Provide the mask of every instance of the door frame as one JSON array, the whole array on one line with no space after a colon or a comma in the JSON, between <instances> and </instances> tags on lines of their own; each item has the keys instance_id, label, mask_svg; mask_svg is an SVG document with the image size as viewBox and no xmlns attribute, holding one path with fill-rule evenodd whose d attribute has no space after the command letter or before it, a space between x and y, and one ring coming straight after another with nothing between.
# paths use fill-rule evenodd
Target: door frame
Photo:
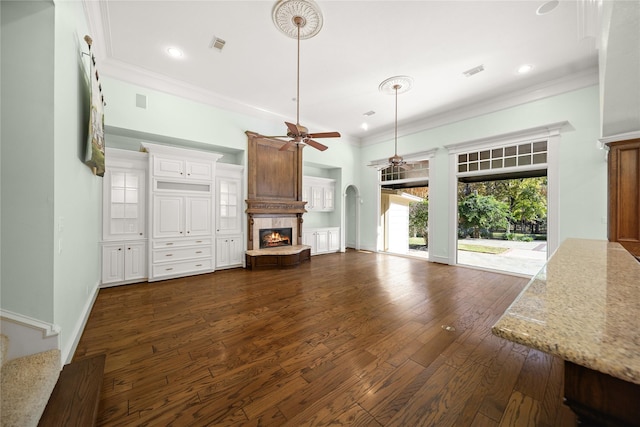
<instances>
[{"instance_id":1,"label":"door frame","mask_svg":"<svg viewBox=\"0 0 640 427\"><path fill-rule=\"evenodd\" d=\"M437 186L436 162L433 160L439 148L435 148L429 150L403 155L404 161L428 161L428 173L427 178L429 189L429 207L428 205L429 218L433 218L434 207L430 200L434 200L433 194L437 193L437 190L433 191ZM390 182L382 182L381 166L385 164L386 159L378 159L370 162L370 166L378 168L377 172L376 201L376 221L377 227L376 252L384 252L384 225L381 221L381 196L382 186ZM432 237L433 235L433 221L429 221L428 226L428 249L433 247ZM433 261L432 251L428 250L428 260ZM415 178L416 181L424 181L424 177ZM404 182L411 182L410 178Z\"/></svg>"},{"instance_id":2,"label":"door frame","mask_svg":"<svg viewBox=\"0 0 640 427\"><path fill-rule=\"evenodd\" d=\"M450 220L449 237L449 255L448 264L457 266L457 235L458 229L457 188L459 175L457 165L457 155L468 151L495 148L502 146L531 142L535 140L547 140L547 163L535 165L518 167L517 171L547 169L548 194L547 235L547 257L555 251L559 244L559 148L562 132L574 129L567 121L563 121L504 134L447 145L445 147L449 152L449 216ZM478 175L486 175L492 172L486 170L478 172Z\"/></svg>"}]
</instances>

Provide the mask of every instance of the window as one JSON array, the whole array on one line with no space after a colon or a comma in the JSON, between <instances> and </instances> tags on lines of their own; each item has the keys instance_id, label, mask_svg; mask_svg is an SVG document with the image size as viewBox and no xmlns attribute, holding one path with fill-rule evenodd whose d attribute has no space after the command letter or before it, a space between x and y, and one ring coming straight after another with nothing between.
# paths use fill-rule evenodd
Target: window
<instances>
[{"instance_id":1,"label":"window","mask_svg":"<svg viewBox=\"0 0 640 427\"><path fill-rule=\"evenodd\" d=\"M427 178L429 175L429 161L420 161L418 162L413 162L400 166L390 166L381 171L381 179L383 182L390 181L406 180L418 178Z\"/></svg>"},{"instance_id":2,"label":"window","mask_svg":"<svg viewBox=\"0 0 640 427\"><path fill-rule=\"evenodd\" d=\"M457 167L458 173L474 172L534 165L545 165L547 162L547 141L543 140L502 147L467 152L458 154Z\"/></svg>"}]
</instances>

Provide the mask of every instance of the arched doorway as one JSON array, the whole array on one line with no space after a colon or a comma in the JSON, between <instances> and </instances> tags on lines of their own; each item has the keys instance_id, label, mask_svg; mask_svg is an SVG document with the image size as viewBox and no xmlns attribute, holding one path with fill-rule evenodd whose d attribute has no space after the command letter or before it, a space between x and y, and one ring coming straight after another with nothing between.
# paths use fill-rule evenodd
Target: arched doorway
<instances>
[{"instance_id":1,"label":"arched doorway","mask_svg":"<svg viewBox=\"0 0 640 427\"><path fill-rule=\"evenodd\" d=\"M360 249L360 226L359 222L360 214L360 193L358 188L352 184L346 187L345 196L345 231L344 235L346 248L352 248L358 250Z\"/></svg>"}]
</instances>

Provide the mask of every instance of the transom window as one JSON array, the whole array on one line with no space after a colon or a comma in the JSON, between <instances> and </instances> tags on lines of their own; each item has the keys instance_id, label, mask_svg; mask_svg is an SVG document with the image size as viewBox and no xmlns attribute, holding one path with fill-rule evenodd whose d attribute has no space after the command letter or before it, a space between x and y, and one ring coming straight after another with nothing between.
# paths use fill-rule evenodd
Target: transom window
<instances>
[{"instance_id":1,"label":"transom window","mask_svg":"<svg viewBox=\"0 0 640 427\"><path fill-rule=\"evenodd\" d=\"M406 180L420 178L427 178L429 175L429 161L420 161L418 162L412 162L399 166L389 166L381 171L381 179L383 182L390 181Z\"/></svg>"},{"instance_id":2,"label":"transom window","mask_svg":"<svg viewBox=\"0 0 640 427\"><path fill-rule=\"evenodd\" d=\"M547 141L544 140L496 148L485 149L458 154L458 173L508 168L520 166L539 165L547 163Z\"/></svg>"}]
</instances>

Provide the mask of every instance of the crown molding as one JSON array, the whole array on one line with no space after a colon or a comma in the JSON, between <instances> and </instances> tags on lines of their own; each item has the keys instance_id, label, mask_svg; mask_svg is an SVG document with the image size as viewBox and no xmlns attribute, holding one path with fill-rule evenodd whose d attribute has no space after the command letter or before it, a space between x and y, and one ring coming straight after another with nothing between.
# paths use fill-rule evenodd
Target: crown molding
<instances>
[{"instance_id":1,"label":"crown molding","mask_svg":"<svg viewBox=\"0 0 640 427\"><path fill-rule=\"evenodd\" d=\"M403 137L459 121L464 120L505 109L580 89L598 84L598 72L597 67L593 67L580 73L536 85L484 101L471 104L467 106L450 110L404 124L398 130L398 137ZM361 139L361 145L366 146L388 141L394 138L394 129L373 134Z\"/></svg>"},{"instance_id":2,"label":"crown molding","mask_svg":"<svg viewBox=\"0 0 640 427\"><path fill-rule=\"evenodd\" d=\"M634 139L640 139L640 131L635 131L603 137L598 139L600 148L604 148L606 144L614 142L631 140Z\"/></svg>"},{"instance_id":3,"label":"crown molding","mask_svg":"<svg viewBox=\"0 0 640 427\"><path fill-rule=\"evenodd\" d=\"M104 29L109 29L109 9L108 2L83 0L85 13L90 29L96 36L100 35L105 38L94 45L94 53L100 65L101 75L116 79L145 88L158 91L225 110L269 121L281 121L290 120L289 116L254 105L221 95L150 70L143 69L112 58L111 35ZM447 110L403 124L398 130L398 137L406 136L444 125L482 115L590 86L598 85L598 67L595 66L581 72L512 92L508 94L458 107L452 107ZM393 139L394 129L389 129L360 137L343 133L342 139L345 143L359 147L380 143ZM307 127L324 128L317 123L307 122Z\"/></svg>"}]
</instances>

